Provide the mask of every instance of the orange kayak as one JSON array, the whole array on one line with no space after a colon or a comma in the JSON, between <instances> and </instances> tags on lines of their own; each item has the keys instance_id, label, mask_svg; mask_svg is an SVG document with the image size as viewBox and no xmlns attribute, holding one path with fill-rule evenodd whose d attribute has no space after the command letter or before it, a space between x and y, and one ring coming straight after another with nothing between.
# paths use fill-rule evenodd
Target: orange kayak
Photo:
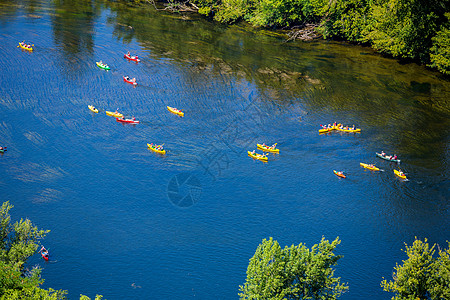
<instances>
[{"instance_id":1,"label":"orange kayak","mask_svg":"<svg viewBox=\"0 0 450 300\"><path fill-rule=\"evenodd\" d=\"M338 172L335 170L333 170L334 174L339 177L346 178L346 176L342 173L344 172Z\"/></svg>"}]
</instances>

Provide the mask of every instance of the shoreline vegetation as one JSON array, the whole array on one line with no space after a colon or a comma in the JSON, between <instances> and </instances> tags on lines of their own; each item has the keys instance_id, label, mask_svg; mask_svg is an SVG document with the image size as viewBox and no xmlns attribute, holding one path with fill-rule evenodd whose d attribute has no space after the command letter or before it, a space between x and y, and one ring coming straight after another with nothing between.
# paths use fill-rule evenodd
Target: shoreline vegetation
<instances>
[{"instance_id":1,"label":"shoreline vegetation","mask_svg":"<svg viewBox=\"0 0 450 300\"><path fill-rule=\"evenodd\" d=\"M371 47L380 53L400 60L419 63L446 75L450 75L450 2L435 0L285 0L196 0L186 1L170 0L161 2L153 0L130 0L134 3L147 3L155 7L163 5L161 9L177 13L184 12L197 13L217 22L228 24L244 21L254 26L274 30L282 30L287 32L287 41L299 39L305 41L321 38L346 41Z\"/></svg>"}]
</instances>

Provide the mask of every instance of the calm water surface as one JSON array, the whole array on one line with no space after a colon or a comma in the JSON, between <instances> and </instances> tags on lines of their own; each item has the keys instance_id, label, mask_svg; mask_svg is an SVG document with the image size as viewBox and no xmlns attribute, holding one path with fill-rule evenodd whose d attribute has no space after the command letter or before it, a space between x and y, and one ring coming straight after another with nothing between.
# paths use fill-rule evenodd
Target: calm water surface
<instances>
[{"instance_id":1,"label":"calm water surface","mask_svg":"<svg viewBox=\"0 0 450 300\"><path fill-rule=\"evenodd\" d=\"M0 0L0 144L9 148L0 158L0 196L14 205L13 218L28 217L41 228L52 229L42 244L50 248L52 262L44 263L36 254L29 263L43 266L44 287L69 290L69 299L76 299L81 292L92 297L99 293L110 299L236 299L239 285L244 283L248 261L263 238L273 237L283 245L305 243L309 248L324 236L331 240L338 236L342 241L336 252L345 256L339 262L337 273L351 288L341 299L388 299L390 295L380 289L382 277L390 278L395 264L406 258L401 249L416 237L445 246L450 234L449 189L449 139L450 83L439 75L414 64L405 64L374 54L370 49L325 41L285 43L282 37L239 25L226 27L191 16L92 1L8 1ZM245 152L262 143L279 143L280 155L270 154L268 164L252 160ZM335 121L363 128L360 134L318 134L319 125ZM401 181L392 174L396 166L375 157L375 151L398 154L410 181ZM142 122L137 125L124 125L105 115L105 110L117 110ZM164 157L150 152L145 143L164 143L168 152ZM359 162L376 163L385 172L369 172L360 167ZM142 60L138 65L122 58L126 50L138 54ZM18 41L31 41L36 49L31 53L17 48ZM186 117L180 118L167 112L167 105L183 109ZM122 80L123 75L137 78L138 86L134 88ZM111 71L100 70L94 63L100 60L109 64ZM345 171L348 177L341 180L332 173L333 169ZM102 111L92 114L87 107L91 103Z\"/></svg>"}]
</instances>

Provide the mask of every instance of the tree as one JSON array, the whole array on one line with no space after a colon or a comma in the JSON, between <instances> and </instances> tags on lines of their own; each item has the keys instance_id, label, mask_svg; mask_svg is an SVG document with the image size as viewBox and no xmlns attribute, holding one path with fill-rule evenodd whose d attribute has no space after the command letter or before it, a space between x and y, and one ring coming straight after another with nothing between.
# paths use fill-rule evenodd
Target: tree
<instances>
[{"instance_id":1,"label":"tree","mask_svg":"<svg viewBox=\"0 0 450 300\"><path fill-rule=\"evenodd\" d=\"M450 293L450 268L449 249L445 250L439 250L439 256L437 259L433 257L436 245L435 244L430 248L426 238L423 242L416 238L412 246L408 246L405 242L405 251L409 259L403 261L403 265L395 264L393 276L394 281L388 281L385 279L380 283L384 290L395 294L392 298L393 300L402 299L430 299L434 300L449 299Z\"/></svg>"},{"instance_id":2,"label":"tree","mask_svg":"<svg viewBox=\"0 0 450 300\"><path fill-rule=\"evenodd\" d=\"M441 72L445 74L450 75L450 13L446 13L447 21L441 28L441 30L437 32L436 36L432 38L433 45L430 50L430 58L431 62L430 66L437 68Z\"/></svg>"},{"instance_id":3,"label":"tree","mask_svg":"<svg viewBox=\"0 0 450 300\"><path fill-rule=\"evenodd\" d=\"M35 253L38 247L38 241L44 237L50 230L40 230L27 219L18 221L11 225L11 219L9 213L10 209L14 207L8 202L4 202L0 209L0 261L10 264L18 266L21 271L23 271L23 266L27 259Z\"/></svg>"},{"instance_id":4,"label":"tree","mask_svg":"<svg viewBox=\"0 0 450 300\"><path fill-rule=\"evenodd\" d=\"M443 250L439 249L439 256L436 261L436 271L435 275L433 279L433 286L430 287L430 294L432 299L450 299L450 243L448 243L448 249Z\"/></svg>"},{"instance_id":5,"label":"tree","mask_svg":"<svg viewBox=\"0 0 450 300\"><path fill-rule=\"evenodd\" d=\"M281 248L277 241L271 238L268 240L264 239L257 249L254 255L250 260L247 272L247 278L244 286L240 286L240 291L239 295L241 299L336 299L344 292L348 290L348 286L340 283L340 277L334 277L334 269L332 268L342 256L336 256L333 252L336 247L341 242L337 237L331 244L324 237L319 244L313 245L311 249L300 243L298 246L291 245L290 247Z\"/></svg>"},{"instance_id":6,"label":"tree","mask_svg":"<svg viewBox=\"0 0 450 300\"><path fill-rule=\"evenodd\" d=\"M382 52L391 54L396 57L409 58L429 63L429 53L432 42L432 37L434 37L441 23L445 21L444 13L448 7L445 1L435 0L376 0L372 6L372 12L371 19L365 33L367 40L371 42L374 48Z\"/></svg>"}]
</instances>

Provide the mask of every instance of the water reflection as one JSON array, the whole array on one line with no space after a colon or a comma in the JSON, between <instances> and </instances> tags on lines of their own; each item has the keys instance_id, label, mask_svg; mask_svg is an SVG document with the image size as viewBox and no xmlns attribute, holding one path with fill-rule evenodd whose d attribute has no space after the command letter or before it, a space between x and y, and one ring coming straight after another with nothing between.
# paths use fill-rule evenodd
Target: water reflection
<instances>
[{"instance_id":1,"label":"water reflection","mask_svg":"<svg viewBox=\"0 0 450 300\"><path fill-rule=\"evenodd\" d=\"M84 56L92 56L93 52L95 31L94 24L100 12L101 5L98 1L86 0L79 1L77 0L57 0L52 2L56 13L52 14L51 23L52 21L53 36L55 43L63 50L64 58L62 59L67 69L74 71L79 68L80 63L77 54L81 54Z\"/></svg>"}]
</instances>

